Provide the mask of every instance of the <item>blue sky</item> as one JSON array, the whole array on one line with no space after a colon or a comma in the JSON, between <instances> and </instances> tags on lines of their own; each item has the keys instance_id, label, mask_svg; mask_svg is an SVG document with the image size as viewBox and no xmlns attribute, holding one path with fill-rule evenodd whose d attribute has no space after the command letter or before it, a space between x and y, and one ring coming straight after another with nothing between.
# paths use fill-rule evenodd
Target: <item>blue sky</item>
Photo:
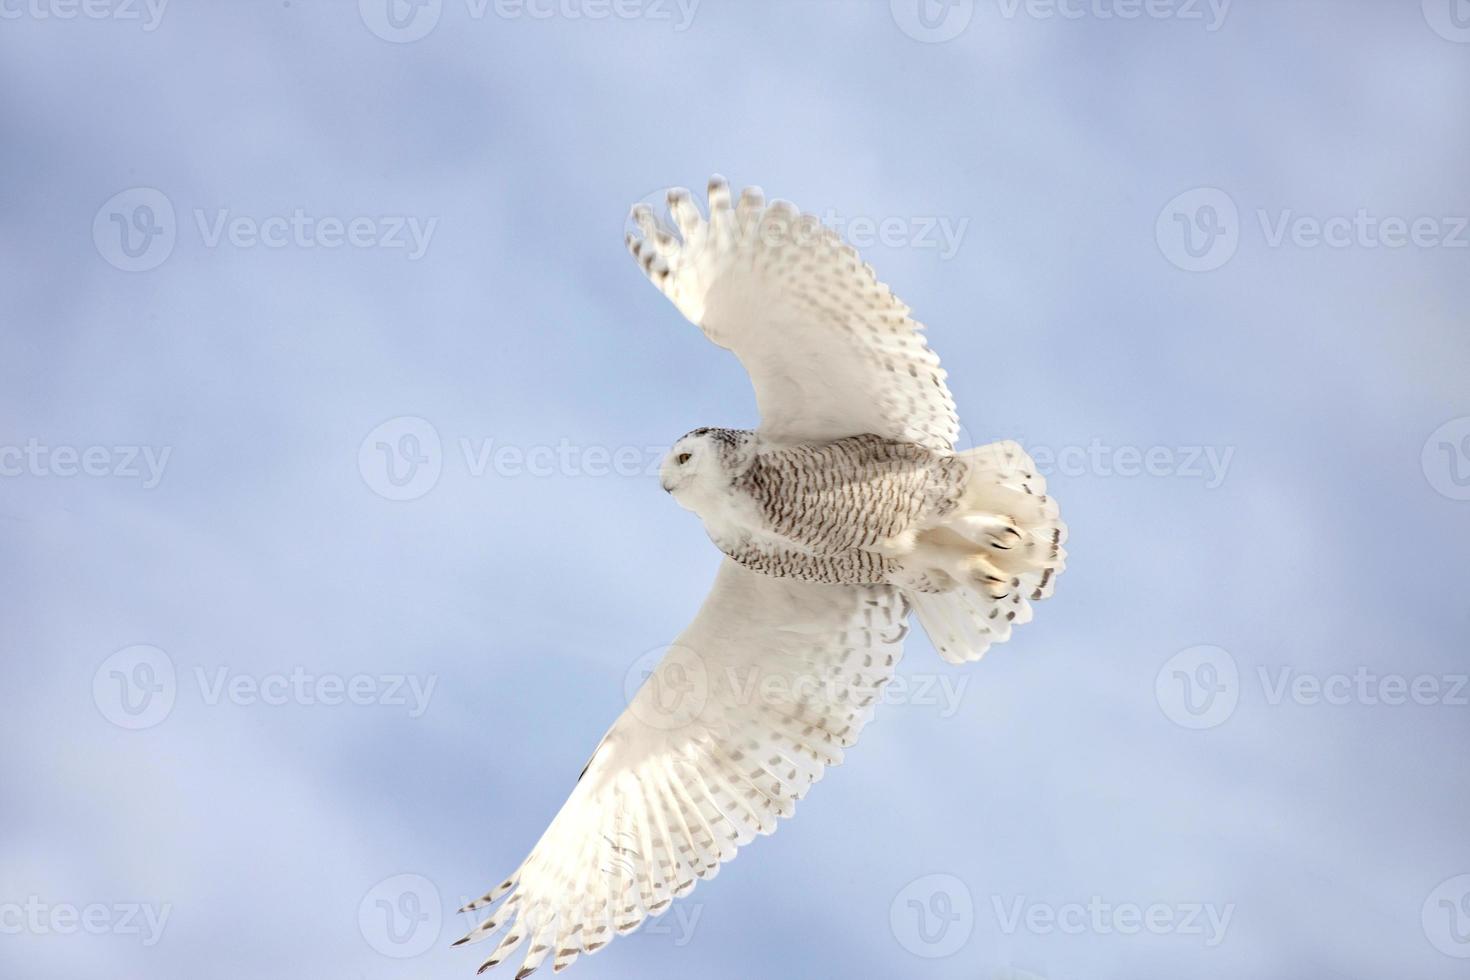
<instances>
[{"instance_id":1,"label":"blue sky","mask_svg":"<svg viewBox=\"0 0 1470 980\"><path fill-rule=\"evenodd\" d=\"M829 2L445 0L422 7L312 0L235 4L1 2L0 208L0 718L0 973L31 978L346 977L380 979L469 976L481 957L447 947L465 925L453 910L520 862L624 700L628 672L683 629L711 581L719 555L649 473L663 446L696 425L756 422L745 376L645 282L621 244L627 205L674 183L699 188L713 171L834 218L931 331L973 444L1016 437L1043 458L1071 529L1070 567L1033 622L976 666L944 666L916 633L901 668L907 685L777 835L756 843L665 920L573 967L579 977L1458 977L1470 952L1466 558L1470 537L1470 236L1464 178L1470 13L1463 5L1092 0Z\"/></svg>"}]
</instances>

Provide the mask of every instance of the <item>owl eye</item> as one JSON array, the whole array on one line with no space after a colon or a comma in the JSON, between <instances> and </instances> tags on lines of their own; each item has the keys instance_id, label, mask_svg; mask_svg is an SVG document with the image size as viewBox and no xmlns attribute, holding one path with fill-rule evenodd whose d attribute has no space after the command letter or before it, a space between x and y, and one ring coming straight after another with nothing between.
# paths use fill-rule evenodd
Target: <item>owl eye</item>
<instances>
[{"instance_id":1,"label":"owl eye","mask_svg":"<svg viewBox=\"0 0 1470 980\"><path fill-rule=\"evenodd\" d=\"M688 462L692 458L692 454L688 453L681 453L676 458L676 462L678 465L682 465Z\"/></svg>"}]
</instances>

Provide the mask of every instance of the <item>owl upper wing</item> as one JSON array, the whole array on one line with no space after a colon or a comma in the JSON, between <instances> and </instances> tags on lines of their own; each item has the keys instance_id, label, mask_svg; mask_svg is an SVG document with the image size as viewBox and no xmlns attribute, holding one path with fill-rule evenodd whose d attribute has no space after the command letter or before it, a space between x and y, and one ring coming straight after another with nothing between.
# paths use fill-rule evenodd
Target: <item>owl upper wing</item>
<instances>
[{"instance_id":1,"label":"owl upper wing","mask_svg":"<svg viewBox=\"0 0 1470 980\"><path fill-rule=\"evenodd\" d=\"M628 236L628 246L649 277L713 342L736 353L752 379L762 418L761 435L775 442L822 441L867 432L948 452L958 435L958 419L943 371L908 309L836 233L783 201L767 206L759 189L746 189L736 204L722 177L709 182L709 218L705 218L684 189L669 193L669 213L675 229L662 224L648 205L634 206L633 217L639 232Z\"/></svg>"},{"instance_id":2,"label":"owl upper wing","mask_svg":"<svg viewBox=\"0 0 1470 980\"><path fill-rule=\"evenodd\" d=\"M726 559L705 603L602 740L566 803L525 861L508 879L466 909L501 904L460 943L509 930L481 968L482 972L526 945L520 978L552 956L555 971L662 912L701 878L709 878L755 835L772 833L777 823L857 738L901 654L907 608L892 588L823 585L763 576Z\"/></svg>"}]
</instances>

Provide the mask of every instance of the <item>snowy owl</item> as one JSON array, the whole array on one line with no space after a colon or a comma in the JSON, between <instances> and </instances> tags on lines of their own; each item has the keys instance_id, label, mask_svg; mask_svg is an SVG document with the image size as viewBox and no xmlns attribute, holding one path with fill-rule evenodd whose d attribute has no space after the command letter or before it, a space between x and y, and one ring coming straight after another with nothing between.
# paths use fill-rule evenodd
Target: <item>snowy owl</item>
<instances>
[{"instance_id":1,"label":"snowy owl","mask_svg":"<svg viewBox=\"0 0 1470 980\"><path fill-rule=\"evenodd\" d=\"M707 600L596 748L566 803L519 869L462 912L497 905L459 944L505 932L481 971L523 950L519 978L551 959L555 971L662 913L758 834L769 834L860 733L894 671L911 610L941 655L952 662L973 661L1031 617L1030 602L1048 596L1063 565L1065 528L1027 453L1009 441L957 453L958 418L938 360L905 307L841 238L812 217L748 188L736 201L718 176L709 185L707 218L684 190L670 192L667 224L647 206L634 207L629 249L645 273L712 342L734 352L752 378L761 418L758 431L700 427L677 440L660 467L661 487L700 518L711 540L726 555Z\"/></svg>"}]
</instances>

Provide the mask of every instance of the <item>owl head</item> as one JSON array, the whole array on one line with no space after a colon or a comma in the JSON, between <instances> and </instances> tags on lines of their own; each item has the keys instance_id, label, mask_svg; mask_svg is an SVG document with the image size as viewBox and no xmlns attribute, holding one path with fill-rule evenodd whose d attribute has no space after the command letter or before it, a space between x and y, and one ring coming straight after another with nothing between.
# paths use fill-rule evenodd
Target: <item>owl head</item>
<instances>
[{"instance_id":1,"label":"owl head","mask_svg":"<svg viewBox=\"0 0 1470 980\"><path fill-rule=\"evenodd\" d=\"M754 457L756 434L752 431L702 427L688 433L676 441L660 466L660 484L684 507L697 513L722 500L730 493L734 481L748 468Z\"/></svg>"}]
</instances>

